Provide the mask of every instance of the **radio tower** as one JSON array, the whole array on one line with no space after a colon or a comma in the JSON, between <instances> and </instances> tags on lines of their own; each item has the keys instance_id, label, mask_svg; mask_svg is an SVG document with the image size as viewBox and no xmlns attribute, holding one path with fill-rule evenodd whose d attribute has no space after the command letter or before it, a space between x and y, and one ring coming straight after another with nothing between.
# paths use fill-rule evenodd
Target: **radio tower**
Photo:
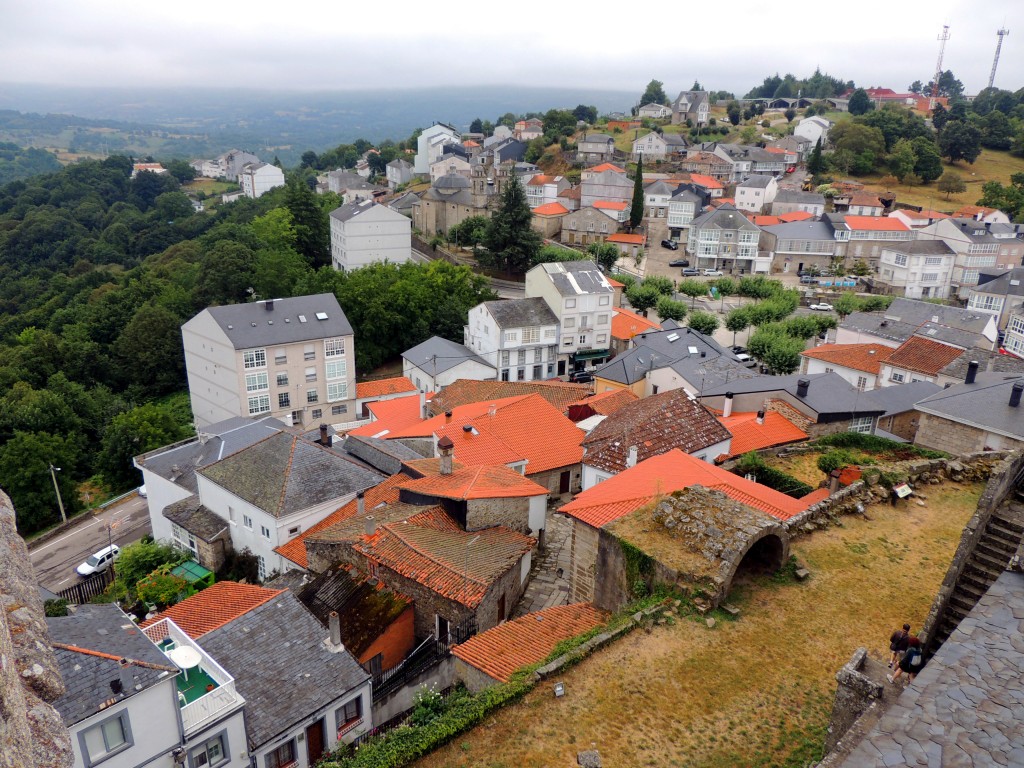
<instances>
[{"instance_id":1,"label":"radio tower","mask_svg":"<svg viewBox=\"0 0 1024 768\"><path fill-rule=\"evenodd\" d=\"M942 33L937 38L940 42L940 46L935 74L933 80L931 99L931 108L934 108L938 94L939 82L942 72L942 65L946 41L949 39L949 25L944 25Z\"/></svg>"},{"instance_id":2,"label":"radio tower","mask_svg":"<svg viewBox=\"0 0 1024 768\"><path fill-rule=\"evenodd\" d=\"M992 89L999 59L1003 38L1009 34L1009 30L1004 28L997 30L998 40L992 67L987 87Z\"/></svg>"}]
</instances>

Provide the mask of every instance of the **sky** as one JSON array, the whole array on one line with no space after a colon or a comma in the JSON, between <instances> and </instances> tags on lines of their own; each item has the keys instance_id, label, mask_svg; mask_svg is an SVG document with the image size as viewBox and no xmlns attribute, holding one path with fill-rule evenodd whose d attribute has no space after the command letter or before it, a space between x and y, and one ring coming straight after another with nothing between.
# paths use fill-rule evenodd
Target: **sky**
<instances>
[{"instance_id":1,"label":"sky","mask_svg":"<svg viewBox=\"0 0 1024 768\"><path fill-rule=\"evenodd\" d=\"M951 69L971 94L986 86L1000 27L1012 30L1004 40L995 85L1014 91L1024 86L1024 4L1018 0L864 0L858 3L779 3L734 0L717 13L714 3L654 2L634 6L608 0L455 4L407 0L379 2L296 0L281 2L222 0L0 0L0 82L79 86L178 87L238 87L274 90L346 90L494 84L640 90L653 78L663 81L670 96L698 81L706 88L743 94L776 71L806 78L816 69L858 84L903 90L914 80L928 81L934 73L943 24L951 26L942 69Z\"/></svg>"}]
</instances>

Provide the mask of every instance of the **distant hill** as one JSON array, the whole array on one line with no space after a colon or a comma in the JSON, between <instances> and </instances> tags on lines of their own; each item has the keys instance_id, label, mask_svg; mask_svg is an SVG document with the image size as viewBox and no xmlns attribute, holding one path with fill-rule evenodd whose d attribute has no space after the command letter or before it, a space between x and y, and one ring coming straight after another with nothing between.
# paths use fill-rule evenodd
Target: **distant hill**
<instances>
[{"instance_id":1,"label":"distant hill","mask_svg":"<svg viewBox=\"0 0 1024 768\"><path fill-rule=\"evenodd\" d=\"M13 181L60 170L61 165L53 154L44 150L33 148L23 149L14 143L0 142L0 185Z\"/></svg>"}]
</instances>

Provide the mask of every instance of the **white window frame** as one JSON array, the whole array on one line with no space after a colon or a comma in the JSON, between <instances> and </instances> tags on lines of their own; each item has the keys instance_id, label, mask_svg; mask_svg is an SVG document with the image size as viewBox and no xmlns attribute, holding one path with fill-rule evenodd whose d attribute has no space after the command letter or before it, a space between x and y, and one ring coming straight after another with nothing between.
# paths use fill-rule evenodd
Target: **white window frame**
<instances>
[{"instance_id":1,"label":"white window frame","mask_svg":"<svg viewBox=\"0 0 1024 768\"><path fill-rule=\"evenodd\" d=\"M325 371L327 380L347 379L347 360L328 360L325 365Z\"/></svg>"},{"instance_id":2,"label":"white window frame","mask_svg":"<svg viewBox=\"0 0 1024 768\"><path fill-rule=\"evenodd\" d=\"M868 416L866 417L858 417L851 419L850 426L850 431L865 434L872 434L873 417Z\"/></svg>"},{"instance_id":3,"label":"white window frame","mask_svg":"<svg viewBox=\"0 0 1024 768\"><path fill-rule=\"evenodd\" d=\"M227 734L225 730L192 748L189 753L189 768L215 768L229 762L231 758L227 743ZM213 761L210 757L211 746L219 751L220 756Z\"/></svg>"},{"instance_id":4,"label":"white window frame","mask_svg":"<svg viewBox=\"0 0 1024 768\"><path fill-rule=\"evenodd\" d=\"M257 372L245 374L246 392L261 392L269 390L269 373L265 370Z\"/></svg>"},{"instance_id":5,"label":"white window frame","mask_svg":"<svg viewBox=\"0 0 1024 768\"><path fill-rule=\"evenodd\" d=\"M249 515L243 514L243 524L246 529L253 530L253 520Z\"/></svg>"},{"instance_id":6,"label":"white window frame","mask_svg":"<svg viewBox=\"0 0 1024 768\"><path fill-rule=\"evenodd\" d=\"M343 381L339 381L335 382L327 382L327 402L334 402L348 399L347 388L347 382Z\"/></svg>"},{"instance_id":7,"label":"white window frame","mask_svg":"<svg viewBox=\"0 0 1024 768\"><path fill-rule=\"evenodd\" d=\"M172 523L172 536L175 542L184 548L189 550L195 554L197 552L197 548L194 536L188 531L176 523Z\"/></svg>"},{"instance_id":8,"label":"white window frame","mask_svg":"<svg viewBox=\"0 0 1024 768\"><path fill-rule=\"evenodd\" d=\"M113 756L129 749L134 745L128 711L123 710L79 733L79 742L82 754L87 766L95 766ZM119 736L112 732L111 726L116 722L119 727ZM121 739L119 743L115 743L115 736Z\"/></svg>"},{"instance_id":9,"label":"white window frame","mask_svg":"<svg viewBox=\"0 0 1024 768\"><path fill-rule=\"evenodd\" d=\"M271 410L269 394L259 395L248 397L248 405L249 415L253 416L269 412Z\"/></svg>"},{"instance_id":10,"label":"white window frame","mask_svg":"<svg viewBox=\"0 0 1024 768\"><path fill-rule=\"evenodd\" d=\"M266 526L261 524L261 534L266 540L271 540L271 530Z\"/></svg>"},{"instance_id":11,"label":"white window frame","mask_svg":"<svg viewBox=\"0 0 1024 768\"><path fill-rule=\"evenodd\" d=\"M245 369L265 368L267 364L266 359L266 351L263 347L258 349L248 350L243 352L243 363Z\"/></svg>"}]
</instances>

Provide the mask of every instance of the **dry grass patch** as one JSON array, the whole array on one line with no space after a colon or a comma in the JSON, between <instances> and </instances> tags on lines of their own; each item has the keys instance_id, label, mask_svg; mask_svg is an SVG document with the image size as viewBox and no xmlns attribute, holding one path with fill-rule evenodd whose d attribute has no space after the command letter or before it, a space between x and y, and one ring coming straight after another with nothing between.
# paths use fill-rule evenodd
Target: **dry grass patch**
<instances>
[{"instance_id":1,"label":"dry grass patch","mask_svg":"<svg viewBox=\"0 0 1024 768\"><path fill-rule=\"evenodd\" d=\"M892 629L906 620L920 628L958 542L964 524L974 512L983 484L930 486L926 507L873 505L864 518L846 518L843 525L795 542L792 552L811 569L812 578L801 584L784 577L738 582L729 600L743 610L739 621L720 620L711 631L701 621L685 617L646 631L638 630L565 673L567 695L554 700L550 684L542 684L519 703L497 713L484 724L415 765L422 767L500 768L574 765L576 752L596 746L607 765L720 767L745 766L804 766L819 756L835 690L835 673L859 645L881 657Z\"/></svg>"},{"instance_id":2,"label":"dry grass patch","mask_svg":"<svg viewBox=\"0 0 1024 768\"><path fill-rule=\"evenodd\" d=\"M764 460L766 464L774 469L784 472L816 489L825 478L824 474L817 466L817 461L824 452L811 452L784 457L765 455Z\"/></svg>"}]
</instances>

